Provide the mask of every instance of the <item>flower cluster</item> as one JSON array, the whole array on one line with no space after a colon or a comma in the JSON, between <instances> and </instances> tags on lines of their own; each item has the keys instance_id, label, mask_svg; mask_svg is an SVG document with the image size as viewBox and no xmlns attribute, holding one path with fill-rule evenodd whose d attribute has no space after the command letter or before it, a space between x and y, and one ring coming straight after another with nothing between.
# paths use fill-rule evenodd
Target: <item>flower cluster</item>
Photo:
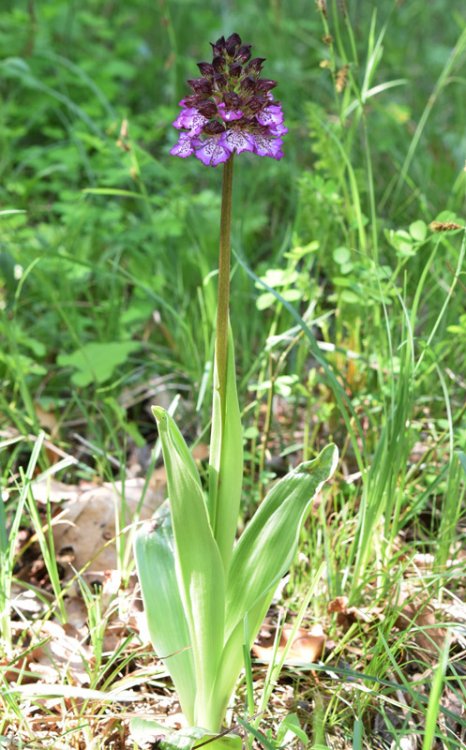
<instances>
[{"instance_id":1,"label":"flower cluster","mask_svg":"<svg viewBox=\"0 0 466 750\"><path fill-rule=\"evenodd\" d=\"M174 127L182 131L170 154L184 158L194 155L207 166L215 166L228 160L233 153L249 152L278 159L282 158L282 136L288 131L283 122L283 113L280 103L275 100L270 90L276 86L276 81L260 78L264 58L251 58L251 46L243 44L239 34L233 34L226 39L222 36L213 46L213 63L203 62L197 64L202 76L188 81L193 93L180 102L182 111L173 123Z\"/></svg>"}]
</instances>

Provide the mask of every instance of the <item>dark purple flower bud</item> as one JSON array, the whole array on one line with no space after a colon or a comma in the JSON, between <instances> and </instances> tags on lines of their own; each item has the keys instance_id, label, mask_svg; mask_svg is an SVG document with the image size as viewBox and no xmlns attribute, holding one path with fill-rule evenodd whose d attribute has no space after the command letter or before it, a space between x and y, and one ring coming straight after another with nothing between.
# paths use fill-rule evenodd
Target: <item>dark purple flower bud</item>
<instances>
[{"instance_id":1,"label":"dark purple flower bud","mask_svg":"<svg viewBox=\"0 0 466 750\"><path fill-rule=\"evenodd\" d=\"M200 99L198 95L194 94L191 95L186 97L182 100L183 104L182 106L193 107L195 107L199 105L200 101Z\"/></svg>"},{"instance_id":2,"label":"dark purple flower bud","mask_svg":"<svg viewBox=\"0 0 466 750\"><path fill-rule=\"evenodd\" d=\"M265 58L258 57L251 60L248 64L245 69L246 74L258 74L261 72Z\"/></svg>"},{"instance_id":3,"label":"dark purple flower bud","mask_svg":"<svg viewBox=\"0 0 466 750\"><path fill-rule=\"evenodd\" d=\"M237 78L241 75L242 71L242 65L239 63L233 63L233 64L229 66L229 73L231 77L236 78Z\"/></svg>"},{"instance_id":4,"label":"dark purple flower bud","mask_svg":"<svg viewBox=\"0 0 466 750\"><path fill-rule=\"evenodd\" d=\"M192 79L188 80L188 83L196 94L201 93L205 93L209 94L212 93L212 83L203 78L198 78L196 79Z\"/></svg>"},{"instance_id":5,"label":"dark purple flower bud","mask_svg":"<svg viewBox=\"0 0 466 750\"><path fill-rule=\"evenodd\" d=\"M255 79L250 76L247 76L241 81L240 86L241 90L247 92L252 92L256 90L257 82Z\"/></svg>"},{"instance_id":6,"label":"dark purple flower bud","mask_svg":"<svg viewBox=\"0 0 466 750\"><path fill-rule=\"evenodd\" d=\"M214 77L214 83L215 87L219 90L225 90L227 86L227 79L225 75L221 74L216 74Z\"/></svg>"},{"instance_id":7,"label":"dark purple flower bud","mask_svg":"<svg viewBox=\"0 0 466 750\"><path fill-rule=\"evenodd\" d=\"M226 67L226 63L223 57L219 56L217 56L213 58L212 65L216 73L222 73L225 71Z\"/></svg>"},{"instance_id":8,"label":"dark purple flower bud","mask_svg":"<svg viewBox=\"0 0 466 750\"><path fill-rule=\"evenodd\" d=\"M261 96L255 96L250 98L247 102L247 107L250 112L255 113L259 112L263 109L267 102L265 98Z\"/></svg>"},{"instance_id":9,"label":"dark purple flower bud","mask_svg":"<svg viewBox=\"0 0 466 750\"><path fill-rule=\"evenodd\" d=\"M241 98L237 93L233 92L226 92L223 97L223 101L227 108L231 109L235 109L240 107L241 103Z\"/></svg>"},{"instance_id":10,"label":"dark purple flower bud","mask_svg":"<svg viewBox=\"0 0 466 750\"><path fill-rule=\"evenodd\" d=\"M223 124L216 120L212 120L203 126L203 132L209 135L217 135L224 132L225 129Z\"/></svg>"},{"instance_id":11,"label":"dark purple flower bud","mask_svg":"<svg viewBox=\"0 0 466 750\"><path fill-rule=\"evenodd\" d=\"M213 51L214 56L222 56L225 50L225 40L224 36L221 36L213 45L211 42L211 44Z\"/></svg>"},{"instance_id":12,"label":"dark purple flower bud","mask_svg":"<svg viewBox=\"0 0 466 750\"><path fill-rule=\"evenodd\" d=\"M269 79L259 79L257 82L257 86L258 90L262 91L267 92L274 88L277 84L277 82Z\"/></svg>"},{"instance_id":13,"label":"dark purple flower bud","mask_svg":"<svg viewBox=\"0 0 466 750\"><path fill-rule=\"evenodd\" d=\"M225 47L227 52L230 56L234 55L237 49L241 44L241 38L237 33L233 33L232 35L228 37L225 43Z\"/></svg>"},{"instance_id":14,"label":"dark purple flower bud","mask_svg":"<svg viewBox=\"0 0 466 750\"><path fill-rule=\"evenodd\" d=\"M211 77L214 73L214 69L212 65L212 64L205 62L199 62L197 64L200 71L203 76Z\"/></svg>"},{"instance_id":15,"label":"dark purple flower bud","mask_svg":"<svg viewBox=\"0 0 466 750\"><path fill-rule=\"evenodd\" d=\"M235 59L241 63L244 63L248 61L251 56L251 45L242 45L236 53L235 58Z\"/></svg>"},{"instance_id":16,"label":"dark purple flower bud","mask_svg":"<svg viewBox=\"0 0 466 750\"><path fill-rule=\"evenodd\" d=\"M209 119L213 118L217 113L217 106L214 102L206 101L199 104L197 108L200 114Z\"/></svg>"}]
</instances>

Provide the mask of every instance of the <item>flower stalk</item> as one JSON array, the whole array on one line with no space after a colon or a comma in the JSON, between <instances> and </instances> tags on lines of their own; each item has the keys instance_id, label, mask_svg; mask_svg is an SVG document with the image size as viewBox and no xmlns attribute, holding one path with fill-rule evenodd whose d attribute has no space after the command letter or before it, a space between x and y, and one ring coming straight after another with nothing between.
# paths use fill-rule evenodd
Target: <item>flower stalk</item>
<instances>
[{"instance_id":1,"label":"flower stalk","mask_svg":"<svg viewBox=\"0 0 466 750\"><path fill-rule=\"evenodd\" d=\"M230 268L231 246L231 223L233 176L233 154L224 165L223 172L219 254L218 275L218 291L216 337L215 353L220 397L222 424L225 418L225 410L228 346L229 313L230 291Z\"/></svg>"}]
</instances>

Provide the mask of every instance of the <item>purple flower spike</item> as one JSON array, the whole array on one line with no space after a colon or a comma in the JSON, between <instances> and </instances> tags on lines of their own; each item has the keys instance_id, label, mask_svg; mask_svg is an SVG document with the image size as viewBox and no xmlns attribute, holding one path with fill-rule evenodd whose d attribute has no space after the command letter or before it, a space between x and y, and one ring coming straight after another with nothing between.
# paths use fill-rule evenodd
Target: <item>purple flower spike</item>
<instances>
[{"instance_id":1,"label":"purple flower spike","mask_svg":"<svg viewBox=\"0 0 466 750\"><path fill-rule=\"evenodd\" d=\"M270 90L276 86L276 81L260 78L264 58L252 58L250 45L243 44L238 34L232 34L226 40L223 36L212 45L213 57L212 63L202 62L198 64L202 77L187 81L193 91L180 101L181 112L173 123L175 128L182 131L177 144L171 149L170 154L184 158L193 155L207 166L216 166L227 161L233 153L251 152L257 155L279 159L283 157L282 138L288 131L283 123L284 119L281 104L275 100Z\"/></svg>"}]
</instances>

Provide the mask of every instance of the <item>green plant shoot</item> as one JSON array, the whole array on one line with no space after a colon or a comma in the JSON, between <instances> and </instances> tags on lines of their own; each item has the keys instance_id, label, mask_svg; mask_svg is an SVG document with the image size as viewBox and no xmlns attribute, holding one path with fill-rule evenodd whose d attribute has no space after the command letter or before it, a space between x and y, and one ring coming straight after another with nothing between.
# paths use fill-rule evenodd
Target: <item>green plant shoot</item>
<instances>
[{"instance_id":1,"label":"green plant shoot","mask_svg":"<svg viewBox=\"0 0 466 750\"><path fill-rule=\"evenodd\" d=\"M153 524L140 530L135 542L136 562L150 634L155 651L164 662L176 688L183 712L192 730L175 738L166 747L193 747L204 738L209 738L209 748L241 748L241 738L233 734L215 738L219 734L243 664L244 648L251 648L278 584L292 562L297 549L300 530L315 495L336 469L337 448L329 444L314 460L305 461L274 485L236 543L243 475L243 437L236 383L233 335L229 324L231 208L234 153L248 150L262 156L281 158L281 137L286 131L280 106L268 92L274 82L260 80L261 58L249 61L251 49L235 33L226 40L222 37L214 46L214 59L235 69L231 82L236 98L217 91L212 65L199 63L203 78L191 82L194 93L174 125L185 130L171 153L182 157L194 155L209 167L223 163L217 315L208 488L204 489L193 457L172 417L162 407L152 407L158 426L167 476L169 508L161 507ZM248 78L246 99L237 94L238 82ZM245 644L245 630L250 641Z\"/></svg>"}]
</instances>

